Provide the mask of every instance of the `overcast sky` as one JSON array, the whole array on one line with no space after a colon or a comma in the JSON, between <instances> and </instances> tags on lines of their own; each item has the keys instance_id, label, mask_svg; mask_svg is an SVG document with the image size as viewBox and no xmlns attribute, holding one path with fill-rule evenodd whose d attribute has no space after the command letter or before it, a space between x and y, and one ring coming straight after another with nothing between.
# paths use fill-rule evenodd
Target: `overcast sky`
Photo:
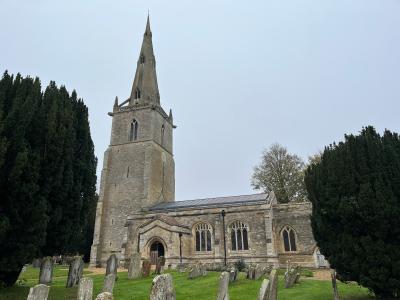
<instances>
[{"instance_id":1,"label":"overcast sky","mask_svg":"<svg viewBox=\"0 0 400 300\"><path fill-rule=\"evenodd\" d=\"M250 179L253 167L259 161L262 150L276 141L306 159L329 143L343 139L344 133L357 133L364 125L373 125L381 132L386 128L400 132L400 0L301 0L219 1L213 0L191 1L108 1L0 0L0 70L40 77L43 87L52 79L69 90L76 89L89 108L92 137L99 160L98 177L102 166L103 154L110 140L111 119L107 114L112 108L115 96L125 99L129 96L149 8L162 107L167 111L172 108L177 128L174 133L174 146L176 169L176 200L252 193Z\"/></svg>"}]
</instances>

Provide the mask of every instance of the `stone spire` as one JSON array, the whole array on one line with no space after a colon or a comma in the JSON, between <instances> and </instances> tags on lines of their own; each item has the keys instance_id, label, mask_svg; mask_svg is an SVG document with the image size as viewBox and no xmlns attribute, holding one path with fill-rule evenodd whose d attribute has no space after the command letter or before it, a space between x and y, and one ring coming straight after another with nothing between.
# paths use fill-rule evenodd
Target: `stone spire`
<instances>
[{"instance_id":1,"label":"stone spire","mask_svg":"<svg viewBox=\"0 0 400 300\"><path fill-rule=\"evenodd\" d=\"M160 97L158 87L156 71L156 63L154 54L153 50L152 39L152 32L151 32L149 16L147 18L147 22L140 53L139 58L137 63L137 67L134 80L130 97L130 105L141 104L153 104L160 105Z\"/></svg>"}]
</instances>

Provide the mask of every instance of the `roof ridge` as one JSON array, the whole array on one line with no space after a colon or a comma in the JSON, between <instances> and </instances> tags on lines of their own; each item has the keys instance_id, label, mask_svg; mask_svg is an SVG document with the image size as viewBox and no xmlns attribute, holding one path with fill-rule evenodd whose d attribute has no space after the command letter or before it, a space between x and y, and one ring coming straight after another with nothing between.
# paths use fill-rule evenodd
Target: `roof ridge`
<instances>
[{"instance_id":1,"label":"roof ridge","mask_svg":"<svg viewBox=\"0 0 400 300\"><path fill-rule=\"evenodd\" d=\"M192 199L184 200L179 200L174 202L194 201L210 199L215 199L219 198L220 199L225 198L240 197L247 196L264 195L262 194L268 195L265 193L256 193L252 194L244 194L240 195L226 196L213 197L201 198Z\"/></svg>"}]
</instances>

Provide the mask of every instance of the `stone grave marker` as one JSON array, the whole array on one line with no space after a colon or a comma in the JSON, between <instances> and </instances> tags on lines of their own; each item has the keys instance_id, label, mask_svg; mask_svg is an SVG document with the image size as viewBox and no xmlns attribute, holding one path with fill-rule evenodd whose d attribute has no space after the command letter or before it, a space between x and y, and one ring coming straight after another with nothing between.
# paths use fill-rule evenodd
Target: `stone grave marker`
<instances>
[{"instance_id":1,"label":"stone grave marker","mask_svg":"<svg viewBox=\"0 0 400 300\"><path fill-rule=\"evenodd\" d=\"M270 285L269 292L269 299L267 300L277 300L278 281L278 276L277 271L278 270L274 269L270 272L269 279L269 287Z\"/></svg>"},{"instance_id":2,"label":"stone grave marker","mask_svg":"<svg viewBox=\"0 0 400 300\"><path fill-rule=\"evenodd\" d=\"M35 268L40 268L41 264L41 260L37 258L33 260L32 263L32 267Z\"/></svg>"},{"instance_id":3,"label":"stone grave marker","mask_svg":"<svg viewBox=\"0 0 400 300\"><path fill-rule=\"evenodd\" d=\"M47 300L48 298L49 291L50 287L46 285L42 284L38 284L33 287L30 288L27 300Z\"/></svg>"},{"instance_id":4,"label":"stone grave marker","mask_svg":"<svg viewBox=\"0 0 400 300\"><path fill-rule=\"evenodd\" d=\"M229 275L229 280L230 282L234 282L237 278L238 271L236 267L233 266L230 270Z\"/></svg>"},{"instance_id":5,"label":"stone grave marker","mask_svg":"<svg viewBox=\"0 0 400 300\"><path fill-rule=\"evenodd\" d=\"M103 287L103 292L107 292L112 294L113 293L114 283L115 285L116 275L114 274L109 274L105 276Z\"/></svg>"},{"instance_id":6,"label":"stone grave marker","mask_svg":"<svg viewBox=\"0 0 400 300\"><path fill-rule=\"evenodd\" d=\"M157 276L153 279L152 284L150 295L150 300L175 300L176 298L176 294L173 285L172 277L171 274L163 274Z\"/></svg>"},{"instance_id":7,"label":"stone grave marker","mask_svg":"<svg viewBox=\"0 0 400 300\"><path fill-rule=\"evenodd\" d=\"M297 267L293 267L287 271L285 272L284 279L284 286L285 288L289 288L293 286L296 282L296 280L299 280L300 274L300 269L297 265Z\"/></svg>"},{"instance_id":8,"label":"stone grave marker","mask_svg":"<svg viewBox=\"0 0 400 300\"><path fill-rule=\"evenodd\" d=\"M227 272L222 272L220 276L219 283L218 291L217 300L229 300L228 285L229 287L229 273Z\"/></svg>"},{"instance_id":9,"label":"stone grave marker","mask_svg":"<svg viewBox=\"0 0 400 300\"><path fill-rule=\"evenodd\" d=\"M78 289L77 300L92 300L93 294L93 282L92 278L86 277L80 279Z\"/></svg>"},{"instance_id":10,"label":"stone grave marker","mask_svg":"<svg viewBox=\"0 0 400 300\"><path fill-rule=\"evenodd\" d=\"M69 288L79 284L80 279L82 278L83 272L84 263L81 256L75 256L73 260L70 262L68 275L66 287Z\"/></svg>"},{"instance_id":11,"label":"stone grave marker","mask_svg":"<svg viewBox=\"0 0 400 300\"><path fill-rule=\"evenodd\" d=\"M99 294L96 298L96 300L113 300L113 295L111 293L107 292L103 292Z\"/></svg>"},{"instance_id":12,"label":"stone grave marker","mask_svg":"<svg viewBox=\"0 0 400 300\"><path fill-rule=\"evenodd\" d=\"M249 279L254 279L255 267L254 265L249 265L247 270L247 274L246 278Z\"/></svg>"},{"instance_id":13,"label":"stone grave marker","mask_svg":"<svg viewBox=\"0 0 400 300\"><path fill-rule=\"evenodd\" d=\"M134 253L133 253L130 259L128 269L128 278L131 279L136 279L141 277L141 265L140 267L141 259L141 254L137 252L136 252Z\"/></svg>"},{"instance_id":14,"label":"stone grave marker","mask_svg":"<svg viewBox=\"0 0 400 300\"><path fill-rule=\"evenodd\" d=\"M336 276L336 271L334 270L331 271L331 276L333 292L334 300L340 300L339 295L337 287Z\"/></svg>"},{"instance_id":15,"label":"stone grave marker","mask_svg":"<svg viewBox=\"0 0 400 300\"><path fill-rule=\"evenodd\" d=\"M268 279L264 279L261 286L259 291L258 300L270 300L269 294L270 292L270 281Z\"/></svg>"},{"instance_id":16,"label":"stone grave marker","mask_svg":"<svg viewBox=\"0 0 400 300\"><path fill-rule=\"evenodd\" d=\"M44 257L41 263L39 278L39 283L42 284L48 284L52 282L53 270L53 261L51 257Z\"/></svg>"},{"instance_id":17,"label":"stone grave marker","mask_svg":"<svg viewBox=\"0 0 400 300\"><path fill-rule=\"evenodd\" d=\"M151 262L148 260L143 260L142 265L142 276L144 277L148 277L150 275L151 267Z\"/></svg>"},{"instance_id":18,"label":"stone grave marker","mask_svg":"<svg viewBox=\"0 0 400 300\"><path fill-rule=\"evenodd\" d=\"M157 258L155 273L156 274L161 274L163 271L165 264L165 257L161 256Z\"/></svg>"},{"instance_id":19,"label":"stone grave marker","mask_svg":"<svg viewBox=\"0 0 400 300\"><path fill-rule=\"evenodd\" d=\"M117 277L118 260L115 254L112 254L107 261L106 272L106 274L104 275L115 274Z\"/></svg>"}]
</instances>

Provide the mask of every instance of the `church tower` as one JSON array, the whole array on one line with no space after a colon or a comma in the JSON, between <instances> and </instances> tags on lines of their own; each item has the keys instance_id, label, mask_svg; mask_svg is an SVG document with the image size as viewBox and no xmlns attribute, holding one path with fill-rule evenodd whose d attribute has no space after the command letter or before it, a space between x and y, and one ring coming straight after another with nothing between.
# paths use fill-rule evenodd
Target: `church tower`
<instances>
[{"instance_id":1,"label":"church tower","mask_svg":"<svg viewBox=\"0 0 400 300\"><path fill-rule=\"evenodd\" d=\"M112 118L112 127L110 144L105 153L100 185L99 198L96 214L95 230L91 252L91 266L104 265L109 256L114 253L120 258L123 258L125 244L123 239L126 235L125 223L128 215L137 212L143 211L158 203L174 201L175 193L175 187L173 149L173 120L171 111L167 115L161 106L156 73L156 64L152 42L152 34L148 17L130 97L120 104L117 97L112 110L109 114Z\"/></svg>"}]
</instances>

